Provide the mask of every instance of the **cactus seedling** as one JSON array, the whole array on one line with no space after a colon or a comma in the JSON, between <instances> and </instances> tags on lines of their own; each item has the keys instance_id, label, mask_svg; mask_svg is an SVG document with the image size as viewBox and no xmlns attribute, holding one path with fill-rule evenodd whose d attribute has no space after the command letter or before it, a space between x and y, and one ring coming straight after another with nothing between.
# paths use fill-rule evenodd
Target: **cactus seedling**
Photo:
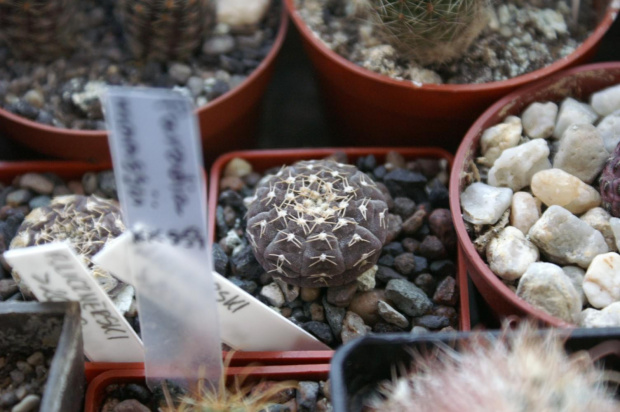
<instances>
[{"instance_id":1,"label":"cactus seedling","mask_svg":"<svg viewBox=\"0 0 620 412\"><path fill-rule=\"evenodd\" d=\"M150 59L164 61L173 59L184 60L190 57L202 43L204 37L211 24L215 19L215 0L120 0L119 3L125 35L130 49L136 58L143 59Z\"/></svg>"},{"instance_id":2,"label":"cactus seedling","mask_svg":"<svg viewBox=\"0 0 620 412\"><path fill-rule=\"evenodd\" d=\"M620 217L620 144L618 144L605 166L601 175L599 188L603 207L614 217Z\"/></svg>"},{"instance_id":3,"label":"cactus seedling","mask_svg":"<svg viewBox=\"0 0 620 412\"><path fill-rule=\"evenodd\" d=\"M51 60L68 52L73 46L75 26L74 18L79 0L0 0L0 39L6 43L15 57L41 61Z\"/></svg>"},{"instance_id":4,"label":"cactus seedling","mask_svg":"<svg viewBox=\"0 0 620 412\"><path fill-rule=\"evenodd\" d=\"M102 249L106 243L120 235L125 229L121 216L120 210L116 202L91 196L69 195L54 198L49 205L35 209L27 215L10 244L11 249L40 245L57 241L69 241L83 260L87 267L91 268L95 278L102 287L113 298L122 291L124 285L102 268L92 263L91 258ZM13 275L19 283L19 275L13 271Z\"/></svg>"},{"instance_id":5,"label":"cactus seedling","mask_svg":"<svg viewBox=\"0 0 620 412\"><path fill-rule=\"evenodd\" d=\"M337 286L349 283L374 266L387 235L387 206L384 195L370 178L355 167L328 160L315 161L303 161L282 169L276 175L264 180L257 188L255 197L249 207L246 233L258 261L266 271L290 284L305 287Z\"/></svg>"},{"instance_id":6,"label":"cactus seedling","mask_svg":"<svg viewBox=\"0 0 620 412\"><path fill-rule=\"evenodd\" d=\"M563 340L555 330L538 332L533 325L526 324L500 338L487 338L475 335L468 344L457 352L446 347L441 349L433 356L415 359L412 372L383 387L387 400L374 401L371 409L379 411L401 411L405 410L457 412L462 411L482 412L501 411L509 412L524 411L573 412L587 411L610 412L620 410L620 403L604 385L608 377L606 372L596 367L589 355L583 352L567 355L563 346Z\"/></svg>"},{"instance_id":7,"label":"cactus seedling","mask_svg":"<svg viewBox=\"0 0 620 412\"><path fill-rule=\"evenodd\" d=\"M488 18L487 11L487 0L368 0L370 7L370 12L377 25L379 32L384 34L394 47L406 56L423 65L446 62L459 57L464 54L474 40L486 26Z\"/></svg>"}]
</instances>

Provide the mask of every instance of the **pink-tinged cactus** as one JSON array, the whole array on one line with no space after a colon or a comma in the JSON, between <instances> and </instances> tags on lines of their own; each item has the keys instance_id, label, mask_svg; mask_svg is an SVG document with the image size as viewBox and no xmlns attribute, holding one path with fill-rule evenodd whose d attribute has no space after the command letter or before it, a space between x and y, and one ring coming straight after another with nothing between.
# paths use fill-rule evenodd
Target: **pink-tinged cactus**
<instances>
[{"instance_id":1,"label":"pink-tinged cactus","mask_svg":"<svg viewBox=\"0 0 620 412\"><path fill-rule=\"evenodd\" d=\"M614 150L612 155L606 164L601 175L600 182L600 193L603 207L614 217L620 217L620 143Z\"/></svg>"}]
</instances>

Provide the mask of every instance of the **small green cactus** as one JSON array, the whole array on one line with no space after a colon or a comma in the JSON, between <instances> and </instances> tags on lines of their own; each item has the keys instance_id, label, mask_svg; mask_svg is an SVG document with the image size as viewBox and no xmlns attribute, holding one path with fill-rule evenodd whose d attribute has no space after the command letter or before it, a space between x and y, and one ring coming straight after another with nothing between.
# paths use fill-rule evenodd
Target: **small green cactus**
<instances>
[{"instance_id":1,"label":"small green cactus","mask_svg":"<svg viewBox=\"0 0 620 412\"><path fill-rule=\"evenodd\" d=\"M119 0L120 13L123 27L129 48L136 58L164 61L171 60L187 60L197 49L201 44L211 24L215 21L216 7L214 0Z\"/></svg>"},{"instance_id":2,"label":"small green cactus","mask_svg":"<svg viewBox=\"0 0 620 412\"><path fill-rule=\"evenodd\" d=\"M447 62L463 55L475 39L486 26L488 19L487 9L489 0L367 0L370 6L370 14L376 22L380 33L383 33L393 46L406 56L423 65Z\"/></svg>"},{"instance_id":3,"label":"small green cactus","mask_svg":"<svg viewBox=\"0 0 620 412\"><path fill-rule=\"evenodd\" d=\"M355 167L328 160L299 162L283 169L257 187L256 194L249 207L246 233L258 261L267 272L287 283L303 287L338 286L352 282L375 265L387 236L387 205L384 195L370 178Z\"/></svg>"},{"instance_id":4,"label":"small green cactus","mask_svg":"<svg viewBox=\"0 0 620 412\"><path fill-rule=\"evenodd\" d=\"M70 51L74 46L75 21L73 19L76 13L79 0L0 0L0 40L7 44L14 56L20 59L25 59L37 61L48 61L63 55Z\"/></svg>"}]
</instances>

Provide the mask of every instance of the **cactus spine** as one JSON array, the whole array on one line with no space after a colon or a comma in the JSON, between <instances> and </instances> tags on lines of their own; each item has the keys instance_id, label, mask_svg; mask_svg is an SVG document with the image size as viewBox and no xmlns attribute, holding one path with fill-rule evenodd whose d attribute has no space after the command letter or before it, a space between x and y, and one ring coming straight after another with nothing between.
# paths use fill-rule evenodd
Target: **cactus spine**
<instances>
[{"instance_id":1,"label":"cactus spine","mask_svg":"<svg viewBox=\"0 0 620 412\"><path fill-rule=\"evenodd\" d=\"M473 41L485 27L488 19L487 10L487 0L368 0L373 18L377 22L379 30L403 55L412 59L423 65L447 62L464 54Z\"/></svg>"},{"instance_id":2,"label":"cactus spine","mask_svg":"<svg viewBox=\"0 0 620 412\"><path fill-rule=\"evenodd\" d=\"M75 23L72 19L75 15L79 0L0 0L0 39L8 45L13 55L18 58L40 61L47 61L66 54L73 46Z\"/></svg>"},{"instance_id":3,"label":"cactus spine","mask_svg":"<svg viewBox=\"0 0 620 412\"><path fill-rule=\"evenodd\" d=\"M164 61L173 59L180 60L187 60L202 43L204 37L211 24L215 19L215 0L120 0L119 4L123 27L129 48L136 58Z\"/></svg>"}]
</instances>

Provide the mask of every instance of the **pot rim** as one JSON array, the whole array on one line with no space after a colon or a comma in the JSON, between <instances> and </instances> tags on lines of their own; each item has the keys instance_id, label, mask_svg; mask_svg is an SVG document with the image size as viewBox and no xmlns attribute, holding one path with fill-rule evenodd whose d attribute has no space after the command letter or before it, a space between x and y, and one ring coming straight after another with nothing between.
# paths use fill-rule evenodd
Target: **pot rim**
<instances>
[{"instance_id":1,"label":"pot rim","mask_svg":"<svg viewBox=\"0 0 620 412\"><path fill-rule=\"evenodd\" d=\"M525 313L533 316L554 327L573 328L578 326L561 320L531 305L519 297L502 282L498 276L494 274L478 253L469 237L462 217L460 201L460 195L462 191L460 175L464 167L465 160L473 149L473 142L482 134L486 122L495 115L504 112L521 97L534 94L538 89L549 86L566 78L589 71L611 69L620 69L620 62L607 62L605 63L597 63L576 67L560 72L519 89L503 97L487 109L474 123L466 133L456 153L449 184L450 202L450 207L459 245L461 246L467 259L489 286L500 294L503 299L516 306Z\"/></svg>"},{"instance_id":2,"label":"pot rim","mask_svg":"<svg viewBox=\"0 0 620 412\"><path fill-rule=\"evenodd\" d=\"M518 87L544 77L573 65L575 61L582 57L598 45L605 33L609 30L620 10L620 2L613 0L609 0L607 9L600 21L590 35L570 54L543 68L506 80L475 84L429 84L415 85L411 82L396 80L384 75L379 74L356 65L327 47L323 42L309 27L301 17L295 5L295 0L283 0L293 22L304 38L324 57L345 69L367 79L381 83L387 87L402 88L438 93L447 95L460 92L479 92L483 91Z\"/></svg>"},{"instance_id":3,"label":"pot rim","mask_svg":"<svg viewBox=\"0 0 620 412\"><path fill-rule=\"evenodd\" d=\"M195 114L199 116L211 108L220 106L225 104L230 100L245 92L246 89L267 69L278 54L284 42L289 24L288 15L284 6L280 13L280 21L277 34L268 54L263 58L261 62L239 86L203 106L199 107L194 110ZM108 134L107 130L82 130L56 127L40 123L15 114L1 107L0 108L0 117L4 117L13 122L42 132L57 134L61 134L68 137L91 138L106 138Z\"/></svg>"}]
</instances>

